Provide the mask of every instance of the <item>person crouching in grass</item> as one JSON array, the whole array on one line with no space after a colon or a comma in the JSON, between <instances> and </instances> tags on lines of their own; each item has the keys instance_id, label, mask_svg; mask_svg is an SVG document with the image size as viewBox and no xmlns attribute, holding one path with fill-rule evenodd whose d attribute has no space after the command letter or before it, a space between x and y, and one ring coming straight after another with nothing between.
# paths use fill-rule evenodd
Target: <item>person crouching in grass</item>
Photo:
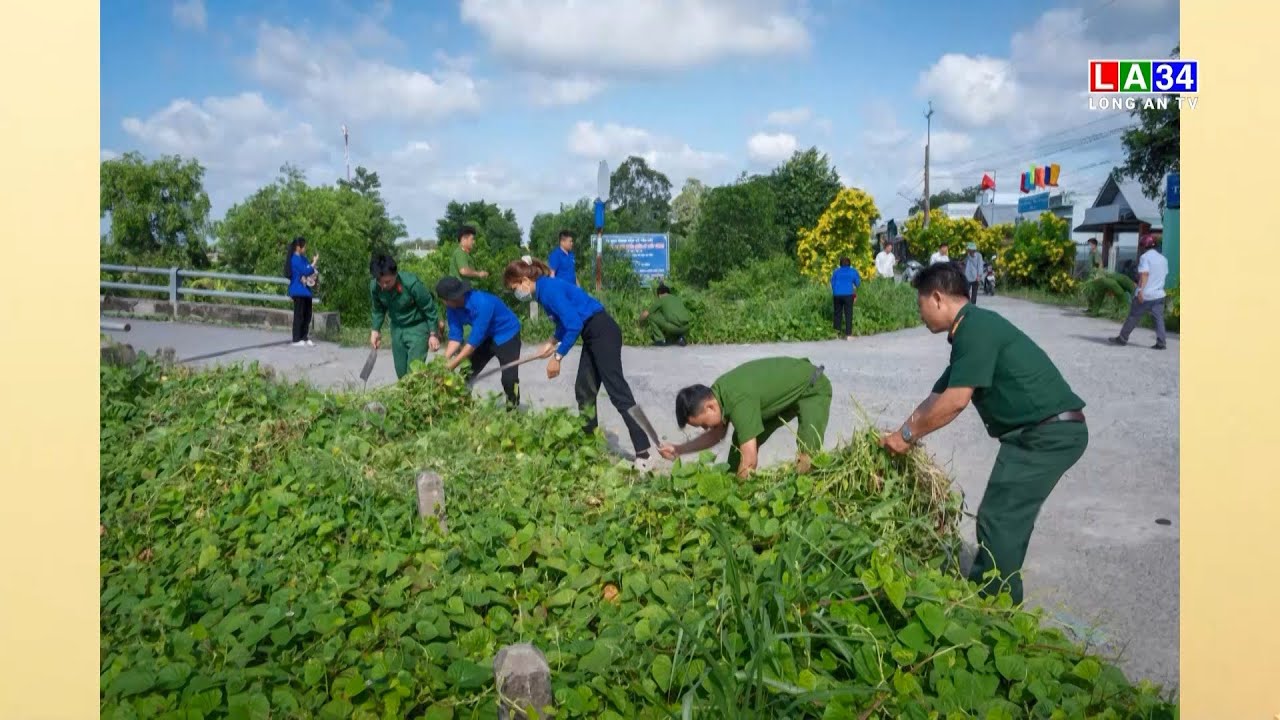
<instances>
[{"instance_id":1,"label":"person crouching in grass","mask_svg":"<svg viewBox=\"0 0 1280 720\"><path fill-rule=\"evenodd\" d=\"M648 325L654 346L663 346L675 344L683 347L687 344L685 336L689 329L691 321L691 315L682 300L678 297L663 283L659 283L656 290L657 298L650 308L640 315L640 323Z\"/></svg>"}]
</instances>

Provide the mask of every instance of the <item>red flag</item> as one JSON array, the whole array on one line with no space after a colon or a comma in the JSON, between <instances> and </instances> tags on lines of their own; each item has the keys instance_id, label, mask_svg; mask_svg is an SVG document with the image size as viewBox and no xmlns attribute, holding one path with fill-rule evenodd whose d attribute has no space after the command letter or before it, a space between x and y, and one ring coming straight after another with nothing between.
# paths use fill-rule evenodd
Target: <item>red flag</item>
<instances>
[{"instance_id":1,"label":"red flag","mask_svg":"<svg viewBox=\"0 0 1280 720\"><path fill-rule=\"evenodd\" d=\"M996 186L994 175L994 171L988 171L983 174L980 186L981 190L995 190Z\"/></svg>"}]
</instances>

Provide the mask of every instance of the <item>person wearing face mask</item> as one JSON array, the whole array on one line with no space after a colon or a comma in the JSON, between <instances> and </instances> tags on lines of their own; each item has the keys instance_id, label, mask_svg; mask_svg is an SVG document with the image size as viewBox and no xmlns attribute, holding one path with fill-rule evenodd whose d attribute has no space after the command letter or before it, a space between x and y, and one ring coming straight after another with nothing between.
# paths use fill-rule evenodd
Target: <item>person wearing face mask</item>
<instances>
[{"instance_id":1,"label":"person wearing face mask","mask_svg":"<svg viewBox=\"0 0 1280 720\"><path fill-rule=\"evenodd\" d=\"M954 421L972 402L991 437L999 441L1000 447L977 513L978 552L968 578L981 585L980 594L991 596L1006 587L1016 605L1024 600L1021 570L1039 510L1065 473L1077 463L1087 448L1089 434L1083 412L1086 403L1076 395L1047 354L1023 332L997 313L979 308L968 301L969 286L963 270L947 263L926 267L914 281L921 318L932 334L946 333L951 348L949 364L927 397L897 431L883 435L881 444L894 453L905 454L922 438ZM994 569L997 577L988 582L983 576Z\"/></svg>"},{"instance_id":2,"label":"person wearing face mask","mask_svg":"<svg viewBox=\"0 0 1280 720\"><path fill-rule=\"evenodd\" d=\"M551 269L539 259L514 260L504 269L503 282L523 302L535 300L545 309L555 325L554 338L543 345L539 357L548 358L547 377L553 379L559 376L563 359L581 337L582 349L575 384L575 395L579 409L587 418L583 428L585 433L593 433L599 423L594 407L602 385L627 427L635 452L637 469L646 472L652 469L649 438L629 411L637 406L622 366L622 331L600 302L575 285L551 278Z\"/></svg>"},{"instance_id":3,"label":"person wearing face mask","mask_svg":"<svg viewBox=\"0 0 1280 720\"><path fill-rule=\"evenodd\" d=\"M390 321L392 352L397 378L403 378L413 361L426 361L428 351L438 351L443 323L434 297L417 276L412 273L398 270L397 262L388 255L379 255L371 261L370 299L372 307L370 345L376 349L381 347L381 331L384 321Z\"/></svg>"}]
</instances>

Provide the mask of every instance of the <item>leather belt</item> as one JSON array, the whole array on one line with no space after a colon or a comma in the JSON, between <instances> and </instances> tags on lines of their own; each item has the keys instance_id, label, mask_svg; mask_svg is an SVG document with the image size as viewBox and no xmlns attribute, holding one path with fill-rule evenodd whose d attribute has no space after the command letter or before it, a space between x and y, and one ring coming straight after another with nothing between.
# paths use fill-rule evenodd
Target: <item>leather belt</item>
<instances>
[{"instance_id":1,"label":"leather belt","mask_svg":"<svg viewBox=\"0 0 1280 720\"><path fill-rule=\"evenodd\" d=\"M1058 414L1045 419L1035 425L1041 426L1058 422L1073 422L1086 423L1085 415L1079 409Z\"/></svg>"}]
</instances>

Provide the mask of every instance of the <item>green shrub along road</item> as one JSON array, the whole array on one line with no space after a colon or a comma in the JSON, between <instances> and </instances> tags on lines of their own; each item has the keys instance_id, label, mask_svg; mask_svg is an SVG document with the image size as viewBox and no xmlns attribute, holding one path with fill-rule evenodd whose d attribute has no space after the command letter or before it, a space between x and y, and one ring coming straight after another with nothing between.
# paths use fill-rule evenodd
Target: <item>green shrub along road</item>
<instances>
[{"instance_id":1,"label":"green shrub along road","mask_svg":"<svg viewBox=\"0 0 1280 720\"><path fill-rule=\"evenodd\" d=\"M707 289L687 288L677 284L672 287L692 313L693 321L687 339L690 344L715 344L812 341L839 338L832 325L833 316L830 288L824 283L816 283L801 275L792 259L780 256L729 274L723 281L712 281ZM862 336L914 327L920 324L914 290L907 284L882 280L865 281L859 291L854 313L854 334ZM635 285L597 294L589 282L582 287L600 299L622 328L626 345L650 345L650 335L636 320L654 301L653 291ZM503 298L517 313L524 324L523 339L527 342L540 342L549 338L554 327L544 314L537 320L529 320L529 305L517 302L512 294L486 283L483 287ZM339 342L351 346L367 345L369 336L367 321L361 316L355 323L345 318ZM434 278L433 268L410 267L424 278ZM428 279L431 288L436 279Z\"/></svg>"},{"instance_id":2,"label":"green shrub along road","mask_svg":"<svg viewBox=\"0 0 1280 720\"><path fill-rule=\"evenodd\" d=\"M370 394L328 394L275 381L266 370L235 368L202 373L143 362L128 368L104 367L101 376L101 716L105 718L491 718L495 712L491 659L506 644L531 641L547 654L560 717L605 718L821 718L1172 718L1177 712L1150 685L1133 686L1114 668L1002 599L982 601L954 569L959 503L946 477L921 454L899 459L883 453L870 434L815 460L815 472L804 477L776 468L739 483L722 464L680 463L669 476L637 476L606 453L603 437L583 437L576 417L561 408L512 414L470 396L459 377L433 364ZM413 479L424 468L445 477L448 535L417 517ZM385 416L362 410L374 399L385 405Z\"/></svg>"}]
</instances>

